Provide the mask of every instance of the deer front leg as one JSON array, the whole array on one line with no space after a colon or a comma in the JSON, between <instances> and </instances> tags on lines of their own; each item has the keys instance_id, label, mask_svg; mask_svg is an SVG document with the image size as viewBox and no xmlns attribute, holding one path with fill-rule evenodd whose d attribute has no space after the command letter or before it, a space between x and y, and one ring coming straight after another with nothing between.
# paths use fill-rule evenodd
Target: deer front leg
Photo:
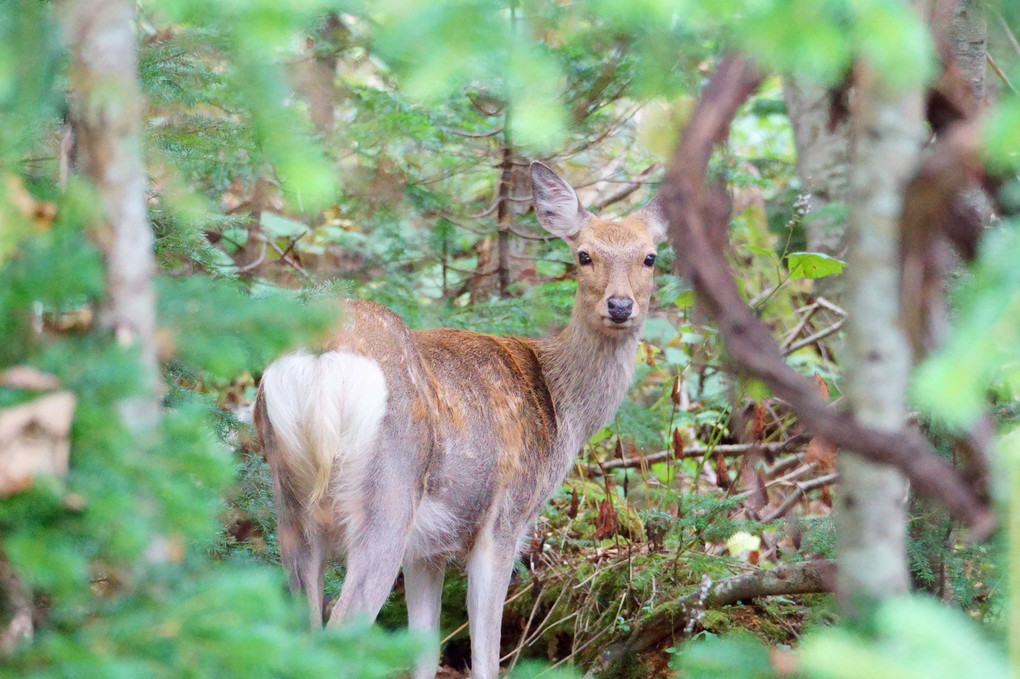
<instances>
[{"instance_id":1,"label":"deer front leg","mask_svg":"<svg viewBox=\"0 0 1020 679\"><path fill-rule=\"evenodd\" d=\"M437 565L427 560L406 561L403 568L404 575L405 597L408 611L409 627L412 631L438 634L445 567ZM415 666L414 679L432 679L436 674L439 658L439 648L438 639L430 639L428 647L420 653Z\"/></svg>"},{"instance_id":2,"label":"deer front leg","mask_svg":"<svg viewBox=\"0 0 1020 679\"><path fill-rule=\"evenodd\" d=\"M469 557L467 566L468 582L468 609L472 662L472 679L497 679L499 672L499 661L501 626L503 609L516 554L516 540L494 539L491 535L483 534L478 540Z\"/></svg>"}]
</instances>

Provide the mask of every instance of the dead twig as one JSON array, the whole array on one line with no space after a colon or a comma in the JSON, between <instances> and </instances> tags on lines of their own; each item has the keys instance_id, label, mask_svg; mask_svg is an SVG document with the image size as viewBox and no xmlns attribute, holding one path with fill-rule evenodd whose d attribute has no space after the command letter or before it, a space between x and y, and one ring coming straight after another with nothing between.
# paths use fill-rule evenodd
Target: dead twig
<instances>
[{"instance_id":1,"label":"dead twig","mask_svg":"<svg viewBox=\"0 0 1020 679\"><path fill-rule=\"evenodd\" d=\"M282 261L293 268L308 281L313 281L314 277L291 257L282 251L276 243L272 241L267 241L269 245L279 256L281 261Z\"/></svg>"},{"instance_id":2,"label":"dead twig","mask_svg":"<svg viewBox=\"0 0 1020 679\"><path fill-rule=\"evenodd\" d=\"M1015 94L1020 94L1015 86L1011 82L1007 76L999 66L990 53L986 53L986 60L989 65L1002 82Z\"/></svg>"},{"instance_id":3,"label":"dead twig","mask_svg":"<svg viewBox=\"0 0 1020 679\"><path fill-rule=\"evenodd\" d=\"M802 498L810 491L828 484L838 481L839 475L835 473L827 475L796 484L794 491L785 499L781 505L771 512L757 519L763 523L768 523L782 517Z\"/></svg>"},{"instance_id":4,"label":"dead twig","mask_svg":"<svg viewBox=\"0 0 1020 679\"><path fill-rule=\"evenodd\" d=\"M821 340L835 333L842 327L845 322L846 318L841 318L831 325L805 338L790 345L784 349L784 356L788 356L802 348L812 345Z\"/></svg>"},{"instance_id":5,"label":"dead twig","mask_svg":"<svg viewBox=\"0 0 1020 679\"><path fill-rule=\"evenodd\" d=\"M817 466L813 463L808 463L781 477L766 482L763 487L765 489L794 480L814 470ZM730 497L736 500L741 500L749 497L760 490L759 488L753 488L736 493Z\"/></svg>"},{"instance_id":6,"label":"dead twig","mask_svg":"<svg viewBox=\"0 0 1020 679\"><path fill-rule=\"evenodd\" d=\"M781 346L785 350L801 333L814 315L821 307L816 301L807 307L804 314L800 318L796 326L788 333Z\"/></svg>"},{"instance_id":7,"label":"dead twig","mask_svg":"<svg viewBox=\"0 0 1020 679\"><path fill-rule=\"evenodd\" d=\"M743 455L752 450L760 450L775 454L779 454L791 451L808 441L810 437L800 434L782 442L772 443L720 444L705 446L697 446L685 447L681 455L682 459L699 457L709 454L719 453L725 456L736 456ZM588 476L601 475L606 470L622 468L634 468L668 460L673 457L673 451L668 450L658 452L633 458L625 458L608 460L588 469Z\"/></svg>"}]
</instances>

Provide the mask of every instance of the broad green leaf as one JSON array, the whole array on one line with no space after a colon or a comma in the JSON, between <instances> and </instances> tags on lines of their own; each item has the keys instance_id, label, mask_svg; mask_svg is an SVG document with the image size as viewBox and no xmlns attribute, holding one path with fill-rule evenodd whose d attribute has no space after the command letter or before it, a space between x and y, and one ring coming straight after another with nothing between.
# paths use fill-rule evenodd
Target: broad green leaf
<instances>
[{"instance_id":1,"label":"broad green leaf","mask_svg":"<svg viewBox=\"0 0 1020 679\"><path fill-rule=\"evenodd\" d=\"M309 227L301 222L270 212L263 212L260 221L262 228L271 236L293 238L309 231Z\"/></svg>"},{"instance_id":2,"label":"broad green leaf","mask_svg":"<svg viewBox=\"0 0 1020 679\"><path fill-rule=\"evenodd\" d=\"M845 265L843 261L822 253L812 252L795 252L788 255L788 267L791 279L801 279L805 278L814 279L842 273Z\"/></svg>"}]
</instances>

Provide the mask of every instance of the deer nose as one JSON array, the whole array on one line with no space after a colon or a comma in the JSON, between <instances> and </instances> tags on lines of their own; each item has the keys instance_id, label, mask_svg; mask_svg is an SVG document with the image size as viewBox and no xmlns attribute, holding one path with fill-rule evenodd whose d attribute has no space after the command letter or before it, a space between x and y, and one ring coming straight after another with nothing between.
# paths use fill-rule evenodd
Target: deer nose
<instances>
[{"instance_id":1,"label":"deer nose","mask_svg":"<svg viewBox=\"0 0 1020 679\"><path fill-rule=\"evenodd\" d=\"M627 297L610 297L607 301L607 306L610 317L614 323L623 323L631 316L633 309L633 300Z\"/></svg>"}]
</instances>

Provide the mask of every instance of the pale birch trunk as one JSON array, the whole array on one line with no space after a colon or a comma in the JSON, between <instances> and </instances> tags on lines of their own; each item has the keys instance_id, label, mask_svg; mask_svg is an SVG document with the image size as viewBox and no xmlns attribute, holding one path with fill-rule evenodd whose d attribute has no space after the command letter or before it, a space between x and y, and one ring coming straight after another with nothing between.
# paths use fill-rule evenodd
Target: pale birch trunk
<instances>
[{"instance_id":1,"label":"pale birch trunk","mask_svg":"<svg viewBox=\"0 0 1020 679\"><path fill-rule=\"evenodd\" d=\"M895 88L880 80L865 62L859 65L851 119L850 185L848 223L848 262L844 303L849 314L844 349L841 353L845 399L864 425L896 432L905 426L906 394L912 355L901 324L899 298L899 245L903 187L916 171L925 131L921 85ZM905 544L907 516L907 483L899 470L874 464L844 449L837 458L842 490L835 508L839 564L837 586L845 613L852 616L865 613L872 602L906 591L909 583Z\"/></svg>"},{"instance_id":2,"label":"pale birch trunk","mask_svg":"<svg viewBox=\"0 0 1020 679\"><path fill-rule=\"evenodd\" d=\"M120 345L137 347L146 396L124 402L122 416L132 429L146 429L158 420L158 365L155 343L154 236L147 220L145 197L146 179L142 156L142 99L137 78L137 56L134 23L135 3L129 0L72 0L67 7L67 30L71 48L70 75L73 121L77 137L82 169L97 191L105 227L99 240L104 252L108 274L107 297L101 316L103 325L111 329Z\"/></svg>"}]
</instances>

